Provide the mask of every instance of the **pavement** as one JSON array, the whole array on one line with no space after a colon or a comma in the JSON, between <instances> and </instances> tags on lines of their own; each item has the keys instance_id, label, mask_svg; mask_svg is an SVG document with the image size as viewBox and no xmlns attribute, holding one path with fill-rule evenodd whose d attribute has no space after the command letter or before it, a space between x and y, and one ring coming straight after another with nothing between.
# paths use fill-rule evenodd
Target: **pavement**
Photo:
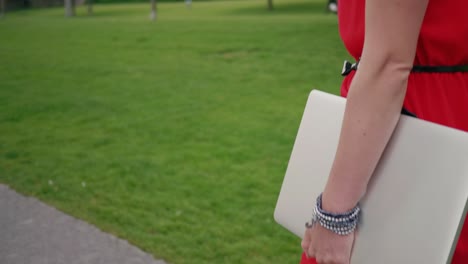
<instances>
[{"instance_id":1,"label":"pavement","mask_svg":"<svg viewBox=\"0 0 468 264\"><path fill-rule=\"evenodd\" d=\"M19 194L7 186L0 184L0 264L117 264L167 264L163 261L155 259L150 255L125 241L114 236L103 232L90 224L67 215L56 209L43 203L37 199Z\"/></svg>"}]
</instances>

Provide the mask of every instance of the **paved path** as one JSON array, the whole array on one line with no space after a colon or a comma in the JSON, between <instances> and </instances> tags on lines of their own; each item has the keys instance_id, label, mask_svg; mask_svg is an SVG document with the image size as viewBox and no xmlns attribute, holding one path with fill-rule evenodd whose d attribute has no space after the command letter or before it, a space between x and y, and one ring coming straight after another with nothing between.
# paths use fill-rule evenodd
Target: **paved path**
<instances>
[{"instance_id":1,"label":"paved path","mask_svg":"<svg viewBox=\"0 0 468 264\"><path fill-rule=\"evenodd\" d=\"M125 241L103 232L87 223L67 215L41 202L34 198L26 197L17 193L5 185L0 184L0 264L117 264L165 264L165 262L157 260Z\"/></svg>"}]
</instances>

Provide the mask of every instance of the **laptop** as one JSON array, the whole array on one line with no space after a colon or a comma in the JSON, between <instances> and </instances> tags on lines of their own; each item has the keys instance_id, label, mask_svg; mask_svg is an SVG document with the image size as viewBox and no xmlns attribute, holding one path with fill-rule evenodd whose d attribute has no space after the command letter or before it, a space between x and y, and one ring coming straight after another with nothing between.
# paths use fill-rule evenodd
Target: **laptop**
<instances>
[{"instance_id":1,"label":"laptop","mask_svg":"<svg viewBox=\"0 0 468 264\"><path fill-rule=\"evenodd\" d=\"M468 133L411 117L402 115L394 133L369 184L365 197L360 202L362 210L361 218L351 259L351 264L413 264L417 263L432 264L450 263L467 210L468 186ZM305 231L305 223L310 220L316 198L324 189L334 158L338 143L345 106L346 99L313 89L308 99L284 179L278 199L274 214L275 221L301 238Z\"/></svg>"}]
</instances>

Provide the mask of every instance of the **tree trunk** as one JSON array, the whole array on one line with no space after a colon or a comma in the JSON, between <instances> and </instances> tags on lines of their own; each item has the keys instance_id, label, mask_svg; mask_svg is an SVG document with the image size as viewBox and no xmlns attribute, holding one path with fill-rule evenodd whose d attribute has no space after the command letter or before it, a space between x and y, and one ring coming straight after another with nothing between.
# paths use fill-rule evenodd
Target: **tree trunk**
<instances>
[{"instance_id":1,"label":"tree trunk","mask_svg":"<svg viewBox=\"0 0 468 264\"><path fill-rule=\"evenodd\" d=\"M269 10L273 10L273 0L268 0L268 8Z\"/></svg>"},{"instance_id":2,"label":"tree trunk","mask_svg":"<svg viewBox=\"0 0 468 264\"><path fill-rule=\"evenodd\" d=\"M150 18L152 21L156 20L157 14L157 5L156 0L151 0L151 11Z\"/></svg>"},{"instance_id":3,"label":"tree trunk","mask_svg":"<svg viewBox=\"0 0 468 264\"><path fill-rule=\"evenodd\" d=\"M88 3L87 7L88 7L87 9L88 15L92 15L93 11L92 7L93 1L94 0L87 0L87 5Z\"/></svg>"},{"instance_id":4,"label":"tree trunk","mask_svg":"<svg viewBox=\"0 0 468 264\"><path fill-rule=\"evenodd\" d=\"M77 15L76 14L75 11L75 7L76 5L75 0L69 0L71 1L72 9L73 16Z\"/></svg>"},{"instance_id":5,"label":"tree trunk","mask_svg":"<svg viewBox=\"0 0 468 264\"><path fill-rule=\"evenodd\" d=\"M7 0L0 0L0 18L3 17L6 11L5 2Z\"/></svg>"},{"instance_id":6,"label":"tree trunk","mask_svg":"<svg viewBox=\"0 0 468 264\"><path fill-rule=\"evenodd\" d=\"M75 7L74 0L66 0L64 1L65 7L65 15L66 17L70 17L75 16Z\"/></svg>"}]
</instances>

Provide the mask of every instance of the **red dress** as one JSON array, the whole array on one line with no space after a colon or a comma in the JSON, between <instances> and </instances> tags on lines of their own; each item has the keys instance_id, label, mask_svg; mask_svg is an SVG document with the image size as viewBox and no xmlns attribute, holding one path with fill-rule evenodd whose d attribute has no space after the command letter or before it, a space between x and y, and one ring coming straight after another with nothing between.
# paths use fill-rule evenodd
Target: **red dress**
<instances>
[{"instance_id":1,"label":"red dress","mask_svg":"<svg viewBox=\"0 0 468 264\"><path fill-rule=\"evenodd\" d=\"M419 37L414 65L439 66L468 65L468 0L430 0L423 23ZM407 110L413 113L419 118L463 130L468 132L468 72L459 73L411 73L408 82L408 87L404 105ZM340 0L338 14L340 35L348 51L356 60L361 56L364 39L364 18L365 0ZM468 217L462 231L451 264L468 264ZM353 71L344 79L341 89L342 96L346 96L355 72ZM300 264L316 264L315 260L306 258L303 253Z\"/></svg>"}]
</instances>

